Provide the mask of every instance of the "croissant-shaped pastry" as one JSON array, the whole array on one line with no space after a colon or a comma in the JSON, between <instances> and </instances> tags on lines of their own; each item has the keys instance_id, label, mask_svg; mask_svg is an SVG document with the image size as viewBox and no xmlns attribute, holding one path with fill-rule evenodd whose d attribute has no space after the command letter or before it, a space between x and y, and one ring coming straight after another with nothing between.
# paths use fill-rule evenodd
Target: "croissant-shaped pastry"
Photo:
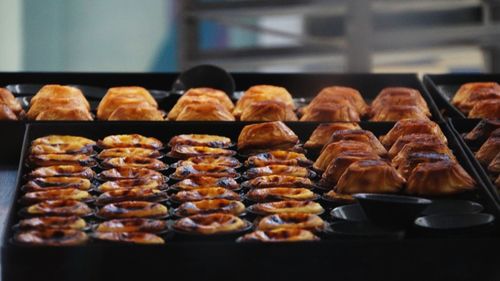
<instances>
[{"instance_id":1,"label":"croissant-shaped pastry","mask_svg":"<svg viewBox=\"0 0 500 281\"><path fill-rule=\"evenodd\" d=\"M407 180L413 170L418 164L423 163L431 163L441 161L453 161L449 155L440 153L432 152L415 152L407 155L407 157L400 162L398 166L397 171Z\"/></svg>"},{"instance_id":2,"label":"croissant-shaped pastry","mask_svg":"<svg viewBox=\"0 0 500 281\"><path fill-rule=\"evenodd\" d=\"M421 94L418 90L412 88L400 87L387 87L382 90L372 102L371 107L372 114L389 105L412 105L416 106L422 110L427 116L431 115L427 104L425 100Z\"/></svg>"},{"instance_id":3,"label":"croissant-shaped pastry","mask_svg":"<svg viewBox=\"0 0 500 281\"><path fill-rule=\"evenodd\" d=\"M406 191L411 194L434 196L447 195L454 194L474 189L476 184L474 180L470 176L456 161L440 161L438 162L426 162L418 164L413 170L408 180L407 189Z\"/></svg>"},{"instance_id":4,"label":"croissant-shaped pastry","mask_svg":"<svg viewBox=\"0 0 500 281\"><path fill-rule=\"evenodd\" d=\"M300 153L281 150L275 150L273 151L265 152L254 155L249 157L245 162L245 166L250 167L262 167L275 164L283 165L296 166L302 166L306 167L310 166L314 163L307 158L304 154Z\"/></svg>"},{"instance_id":5,"label":"croissant-shaped pastry","mask_svg":"<svg viewBox=\"0 0 500 281\"><path fill-rule=\"evenodd\" d=\"M157 109L158 105L156 101L150 93L145 88L134 86L129 87L117 87L109 88L107 92L99 104L97 110L97 117L102 120L108 120L113 113L121 106L125 105L132 106L139 106L146 107L148 106ZM116 119L118 116L118 112L117 114Z\"/></svg>"},{"instance_id":6,"label":"croissant-shaped pastry","mask_svg":"<svg viewBox=\"0 0 500 281\"><path fill-rule=\"evenodd\" d=\"M11 112L17 116L19 116L19 114L23 112L23 110L21 104L9 90L0 87L0 104L3 104L9 108Z\"/></svg>"},{"instance_id":7,"label":"croissant-shaped pastry","mask_svg":"<svg viewBox=\"0 0 500 281\"><path fill-rule=\"evenodd\" d=\"M244 176L250 179L262 176L277 175L284 175L309 178L313 178L317 175L314 172L304 167L297 166L277 165L269 165L264 167L257 167L248 169L244 174Z\"/></svg>"},{"instance_id":8,"label":"croissant-shaped pastry","mask_svg":"<svg viewBox=\"0 0 500 281\"><path fill-rule=\"evenodd\" d=\"M235 121L235 119L231 112L226 109L225 107L218 103L203 103L201 104L189 104L184 107L177 116L176 121Z\"/></svg>"},{"instance_id":9,"label":"croissant-shaped pastry","mask_svg":"<svg viewBox=\"0 0 500 281\"><path fill-rule=\"evenodd\" d=\"M320 148L327 144L330 139L331 135L335 132L339 130L349 130L362 129L357 123L351 122L336 122L334 123L329 123L321 124L314 130L309 139L304 145L305 148Z\"/></svg>"},{"instance_id":10,"label":"croissant-shaped pastry","mask_svg":"<svg viewBox=\"0 0 500 281\"><path fill-rule=\"evenodd\" d=\"M313 189L315 186L312 181L308 178L295 176L285 175L270 175L268 176L262 176L251 179L242 183L240 187L246 188L253 189L275 187L284 187L303 188Z\"/></svg>"},{"instance_id":11,"label":"croissant-shaped pastry","mask_svg":"<svg viewBox=\"0 0 500 281\"><path fill-rule=\"evenodd\" d=\"M412 105L388 105L379 109L370 120L375 122L386 121L397 121L405 119L412 119L429 120L428 116L419 107Z\"/></svg>"},{"instance_id":12,"label":"croissant-shaped pastry","mask_svg":"<svg viewBox=\"0 0 500 281\"><path fill-rule=\"evenodd\" d=\"M476 103L482 100L492 99L496 99L500 98L500 85L495 82L477 82L473 83L469 83L463 84L455 94L452 100L452 104L457 107L466 114L473 108Z\"/></svg>"},{"instance_id":13,"label":"croissant-shaped pastry","mask_svg":"<svg viewBox=\"0 0 500 281\"><path fill-rule=\"evenodd\" d=\"M226 137L214 135L200 134L181 134L183 135L178 135L171 138L168 144L171 147L178 145L203 146L219 148L229 148L232 144L231 139Z\"/></svg>"},{"instance_id":14,"label":"croissant-shaped pastry","mask_svg":"<svg viewBox=\"0 0 500 281\"><path fill-rule=\"evenodd\" d=\"M330 122L335 121L358 122L360 121L360 117L357 111L353 107L349 105L333 104L320 104L308 108L300 119L300 121Z\"/></svg>"},{"instance_id":15,"label":"croissant-shaped pastry","mask_svg":"<svg viewBox=\"0 0 500 281\"><path fill-rule=\"evenodd\" d=\"M348 167L339 179L335 189L336 192L345 194L364 193L392 193L400 191L406 181L393 167L383 160L361 160L355 162Z\"/></svg>"},{"instance_id":16,"label":"croissant-shaped pastry","mask_svg":"<svg viewBox=\"0 0 500 281\"><path fill-rule=\"evenodd\" d=\"M285 88L281 87L274 86L268 85L257 85L249 88L238 101L233 111L233 115L238 119L242 115L244 110L251 104L256 102L267 101L278 101L283 103L292 110L295 110L295 105L293 99L291 95Z\"/></svg>"},{"instance_id":17,"label":"croissant-shaped pastry","mask_svg":"<svg viewBox=\"0 0 500 281\"><path fill-rule=\"evenodd\" d=\"M392 165L397 168L401 166L408 158L410 154L420 152L426 152L443 154L447 155L450 159L455 160L455 157L450 149L444 144L437 142L428 142L424 143L409 143L404 146L401 150L392 160Z\"/></svg>"},{"instance_id":18,"label":"croissant-shaped pastry","mask_svg":"<svg viewBox=\"0 0 500 281\"><path fill-rule=\"evenodd\" d=\"M245 107L241 115L240 120L243 121L297 121L298 119L292 108L286 104L282 102L273 100L265 100L267 101L254 102Z\"/></svg>"},{"instance_id":19,"label":"croissant-shaped pastry","mask_svg":"<svg viewBox=\"0 0 500 281\"><path fill-rule=\"evenodd\" d=\"M335 86L331 86L322 89L314 99L313 99L308 107L312 105L313 107L317 104L325 103L330 100L337 101L339 97L347 100L355 110L360 116L364 115L366 112L368 107L361 95L358 91L352 88L347 87Z\"/></svg>"},{"instance_id":20,"label":"croissant-shaped pastry","mask_svg":"<svg viewBox=\"0 0 500 281\"><path fill-rule=\"evenodd\" d=\"M500 137L491 136L480 148L475 154L476 157L480 163L486 166L490 164L495 157L500 151ZM498 129L493 132L500 132L500 129Z\"/></svg>"},{"instance_id":21,"label":"croissant-shaped pastry","mask_svg":"<svg viewBox=\"0 0 500 281\"><path fill-rule=\"evenodd\" d=\"M500 153L497 153L497 154L493 159L488 166L488 171L489 171L496 174L496 173L500 173Z\"/></svg>"},{"instance_id":22,"label":"croissant-shaped pastry","mask_svg":"<svg viewBox=\"0 0 500 281\"><path fill-rule=\"evenodd\" d=\"M313 165L313 168L320 171L324 171L331 162L336 158L343 152L348 151L362 151L366 152L373 153L372 147L367 143L360 142L356 141L341 141L337 142L331 143L324 147L319 157L318 157Z\"/></svg>"},{"instance_id":23,"label":"croissant-shaped pastry","mask_svg":"<svg viewBox=\"0 0 500 281\"><path fill-rule=\"evenodd\" d=\"M372 132L365 130L359 129L354 130L340 130L333 133L330 138L329 143L339 142L343 140L356 141L365 143L369 144L372 148L375 154L383 156L387 154L387 150L384 147Z\"/></svg>"},{"instance_id":24,"label":"croissant-shaped pastry","mask_svg":"<svg viewBox=\"0 0 500 281\"><path fill-rule=\"evenodd\" d=\"M58 145L71 143L72 144L78 144L81 146L95 146L96 142L87 138L77 136L61 135L49 135L47 136L38 138L32 141L31 146L39 145L43 144L48 145Z\"/></svg>"},{"instance_id":25,"label":"croissant-shaped pastry","mask_svg":"<svg viewBox=\"0 0 500 281\"><path fill-rule=\"evenodd\" d=\"M163 148L163 143L157 139L152 137L147 137L137 134L124 134L120 135L112 135L108 136L103 139L98 141L99 146L103 148L110 148L131 147L139 147L153 149L158 150Z\"/></svg>"},{"instance_id":26,"label":"croissant-shaped pastry","mask_svg":"<svg viewBox=\"0 0 500 281\"><path fill-rule=\"evenodd\" d=\"M282 121L276 121L272 122L268 122L248 125L243 128L238 138L238 142L237 146L240 151L249 152L256 152L264 150L268 151L271 150L292 150L299 142L298 136L288 127Z\"/></svg>"},{"instance_id":27,"label":"croissant-shaped pastry","mask_svg":"<svg viewBox=\"0 0 500 281\"><path fill-rule=\"evenodd\" d=\"M322 176L320 184L325 187L329 187L329 189L332 189L338 181L341 176L348 167L353 163L357 161L364 160L376 160L381 158L373 152L361 151L346 151L341 153L334 159L330 162Z\"/></svg>"},{"instance_id":28,"label":"croissant-shaped pastry","mask_svg":"<svg viewBox=\"0 0 500 281\"><path fill-rule=\"evenodd\" d=\"M480 146L477 144L481 144L485 142L492 132L499 128L500 128L500 120L492 120L482 119L474 128L474 129L465 135L464 138L467 143L471 145L475 145Z\"/></svg>"},{"instance_id":29,"label":"croissant-shaped pastry","mask_svg":"<svg viewBox=\"0 0 500 281\"><path fill-rule=\"evenodd\" d=\"M107 120L112 121L160 121L164 120L163 113L155 107L149 105L148 103L143 102L136 105L122 105L116 108L111 114Z\"/></svg>"},{"instance_id":30,"label":"croissant-shaped pastry","mask_svg":"<svg viewBox=\"0 0 500 281\"><path fill-rule=\"evenodd\" d=\"M407 134L409 135L404 135L398 138L396 142L393 144L388 153L388 154L391 159L395 157L407 143L440 143L441 141L436 135L430 134Z\"/></svg>"},{"instance_id":31,"label":"croissant-shaped pastry","mask_svg":"<svg viewBox=\"0 0 500 281\"><path fill-rule=\"evenodd\" d=\"M500 92L499 94L499 98L497 99L493 99L483 100L476 103L469 113L468 117L471 118L497 119L499 119L500 117Z\"/></svg>"},{"instance_id":32,"label":"croissant-shaped pastry","mask_svg":"<svg viewBox=\"0 0 500 281\"><path fill-rule=\"evenodd\" d=\"M440 139L442 143L447 144L447 140L440 128L438 124L428 120L414 120L407 119L398 121L390 131L385 135L380 137L380 141L386 148L390 148L397 140L399 137L410 134L431 134L435 135Z\"/></svg>"}]
</instances>

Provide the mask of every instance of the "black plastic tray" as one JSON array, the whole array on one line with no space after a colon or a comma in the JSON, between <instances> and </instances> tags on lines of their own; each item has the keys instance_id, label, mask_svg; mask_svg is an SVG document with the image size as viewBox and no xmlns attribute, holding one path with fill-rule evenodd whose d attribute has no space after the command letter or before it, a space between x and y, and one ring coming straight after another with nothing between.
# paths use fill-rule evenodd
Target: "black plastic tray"
<instances>
[{"instance_id":1,"label":"black plastic tray","mask_svg":"<svg viewBox=\"0 0 500 281\"><path fill-rule=\"evenodd\" d=\"M4 227L4 235L2 251L3 280L39 280L42 275L43 279L68 280L119 280L173 278L177 280L218 279L254 280L259 279L292 280L322 278L338 278L350 280L419 280L468 279L495 280L500 274L496 265L500 260L495 249L495 245L500 245L499 240L490 238L434 239L417 237L400 240L382 239L357 240L353 239L338 239L307 243L262 244L258 243L214 242L183 242L169 241L163 246L136 246L91 244L86 246L62 248L38 247L24 247L8 242L13 233L11 226L18 221L17 212L20 206L13 199L8 212L8 221ZM27 125L23 149L23 160L32 139L50 134L73 134L98 139L110 134L125 133L138 133L168 141L172 136L183 133L207 133L224 135L236 140L241 129L246 124L242 122L230 123L219 122L209 126L199 122L47 122L40 122ZM446 124L441 124L450 146L463 166L478 182L478 191L468 195L486 207L486 211L496 215L499 209ZM318 123L295 123L287 124L305 142ZM394 125L389 123L361 123L361 127L372 131L378 136L387 132ZM24 161L20 162L15 199L20 196L19 189L25 169Z\"/></svg>"},{"instance_id":2,"label":"black plastic tray","mask_svg":"<svg viewBox=\"0 0 500 281\"><path fill-rule=\"evenodd\" d=\"M449 119L449 123L451 128L453 132L457 137L461 144L464 148L464 150L480 176L491 193L498 202L500 202L500 195L494 183L491 179L488 173L484 168L477 160L474 155L474 153L480 147L472 147L466 143L463 137L466 133L470 132L480 121L480 119L456 120Z\"/></svg>"},{"instance_id":3,"label":"black plastic tray","mask_svg":"<svg viewBox=\"0 0 500 281\"><path fill-rule=\"evenodd\" d=\"M458 108L451 104L451 101L457 91L462 84L472 82L500 82L500 74L442 74L430 75L424 75L423 82L424 84L430 94L441 112L443 116L451 118L458 118L462 119L467 118Z\"/></svg>"},{"instance_id":4,"label":"black plastic tray","mask_svg":"<svg viewBox=\"0 0 500 281\"><path fill-rule=\"evenodd\" d=\"M372 101L382 88L399 86L419 89L429 106L434 121L444 121L436 105L415 74L328 74L312 73L308 74L298 73L277 73L267 74L245 73L232 73L236 86L233 100L252 85L267 84L286 87L293 97L299 99L304 98L306 103L317 94L324 87L335 85L352 87L360 91L367 102ZM151 89L169 91L179 73L156 73L152 74L138 73L0 73L0 85L15 84L46 84L50 83L86 85L107 88L115 86L127 86L136 85ZM164 98L158 100L160 109L167 111L173 106L179 97L179 94L172 94ZM94 107L98 105L99 100L94 98L90 100Z\"/></svg>"}]
</instances>

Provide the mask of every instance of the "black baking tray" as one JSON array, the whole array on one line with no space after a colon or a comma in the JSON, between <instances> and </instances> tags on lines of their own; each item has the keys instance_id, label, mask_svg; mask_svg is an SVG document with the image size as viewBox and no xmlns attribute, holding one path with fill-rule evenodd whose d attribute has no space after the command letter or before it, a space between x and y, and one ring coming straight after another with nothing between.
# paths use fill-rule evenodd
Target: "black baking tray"
<instances>
[{"instance_id":1,"label":"black baking tray","mask_svg":"<svg viewBox=\"0 0 500 281\"><path fill-rule=\"evenodd\" d=\"M173 278L177 280L214 279L258 280L309 280L331 278L346 280L434 280L452 279L457 280L497 280L500 275L497 265L500 260L496 247L500 241L491 237L478 238L429 238L415 237L401 240L381 239L358 240L354 239L339 239L305 243L284 243L272 244L224 242L186 242L168 241L164 246L140 246L89 244L85 246L61 248L39 247L25 247L13 244L8 240L13 236L12 226L18 221L17 212L20 206L13 199L8 210L8 221L5 225L2 252L2 272L4 280L55 280L122 280ZM98 139L111 134L124 133L138 133L158 138L166 143L174 135L184 133L203 133L224 135L236 140L245 123L239 122L232 123L216 122L209 126L205 123L195 122L40 122L27 125L23 147L22 160L32 139L50 134L72 134ZM443 130L458 160L478 183L478 191L468 195L470 199L481 202L488 212L497 215L499 208L482 182L459 144L446 124L441 123ZM318 123L287 123L304 143ZM372 131L378 136L387 132L394 125L389 123L373 123L361 122L361 127ZM19 189L26 167L21 160L15 199L20 197Z\"/></svg>"},{"instance_id":2,"label":"black baking tray","mask_svg":"<svg viewBox=\"0 0 500 281\"><path fill-rule=\"evenodd\" d=\"M451 104L451 102L456 92L462 84L473 82L500 82L500 74L467 74L429 74L424 76L423 83L435 102L444 117L464 119L467 118L458 108Z\"/></svg>"},{"instance_id":3,"label":"black baking tray","mask_svg":"<svg viewBox=\"0 0 500 281\"><path fill-rule=\"evenodd\" d=\"M500 203L500 195L496 187L489 174L474 156L474 152L480 148L478 147L473 147L465 142L463 135L471 131L481 120L479 119L471 119L463 120L453 119L449 119L449 123L451 128L453 132L457 137L464 149L471 162L474 166L478 173L481 177L486 186L494 196L494 198Z\"/></svg>"},{"instance_id":4,"label":"black baking tray","mask_svg":"<svg viewBox=\"0 0 500 281\"><path fill-rule=\"evenodd\" d=\"M265 84L285 87L299 103L307 103L325 87L334 85L351 87L359 90L367 102L373 100L384 87L397 87L397 86L414 88L420 91L428 104L434 121L444 121L435 103L418 78L416 74L357 74L291 73L268 73L264 74L252 73L232 73L236 86L236 90L233 96L233 101L252 85ZM175 80L180 73L59 73L33 73L0 73L0 85L17 84L46 84L53 83L92 86L106 88L117 86L131 86L135 85L163 91L170 91ZM157 100L161 109L168 111L181 95L173 93ZM94 109L99 102L99 98L88 97Z\"/></svg>"}]
</instances>

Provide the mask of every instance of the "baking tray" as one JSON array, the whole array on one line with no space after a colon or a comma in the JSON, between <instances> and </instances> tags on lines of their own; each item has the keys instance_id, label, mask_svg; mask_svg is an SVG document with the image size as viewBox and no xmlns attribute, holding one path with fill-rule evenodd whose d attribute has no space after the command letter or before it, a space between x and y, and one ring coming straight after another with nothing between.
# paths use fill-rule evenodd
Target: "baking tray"
<instances>
[{"instance_id":1,"label":"baking tray","mask_svg":"<svg viewBox=\"0 0 500 281\"><path fill-rule=\"evenodd\" d=\"M472 82L500 82L500 74L429 74L424 76L423 83L435 102L444 117L454 118L458 118L462 119L467 118L458 108L451 104L451 101L457 91L462 84Z\"/></svg>"},{"instance_id":2,"label":"baking tray","mask_svg":"<svg viewBox=\"0 0 500 281\"><path fill-rule=\"evenodd\" d=\"M473 147L465 142L463 135L471 131L480 121L480 119L466 119L468 120L449 119L449 123L451 128L453 132L457 137L463 147L465 152L483 180L486 186L497 201L500 202L500 195L496 187L489 174L474 156L474 152L480 148L478 147Z\"/></svg>"},{"instance_id":3,"label":"baking tray","mask_svg":"<svg viewBox=\"0 0 500 281\"><path fill-rule=\"evenodd\" d=\"M260 84L267 84L286 87L299 104L307 103L324 87L335 85L352 87L360 91L367 102L372 101L383 88L400 86L418 89L422 94L429 106L434 121L444 121L436 105L415 74L357 74L291 73L271 73L267 74L247 73L232 73L236 86L236 90L232 97L234 101L249 87ZM179 73L81 73L34 73L0 73L0 85L17 84L47 84L51 83L79 85L107 88L115 86L128 86L135 85L144 87L148 89L155 89L169 92ZM169 95L158 99L160 109L167 111L172 107L181 95L173 92ZM88 97L91 104L94 109L99 102L99 97Z\"/></svg>"},{"instance_id":4,"label":"baking tray","mask_svg":"<svg viewBox=\"0 0 500 281\"><path fill-rule=\"evenodd\" d=\"M465 279L496 280L500 275L497 265L500 260L494 246L500 245L499 240L492 237L476 238L431 238L414 237L401 240L379 239L338 239L307 243L277 243L273 244L222 242L185 242L169 241L163 246L112 245L92 244L86 246L61 248L41 247L25 247L9 243L13 233L11 227L17 220L18 205L12 200L8 215L8 221L4 228L4 237L2 251L3 280L40 280L40 276L48 280L123 280L173 278L177 280L217 279L258 280L262 279L285 280L297 280L321 278L338 278L348 280L422 280ZM73 134L98 139L110 134L125 133L138 133L158 138L165 142L175 135L183 133L204 133L224 135L236 140L241 129L246 123L240 122L230 123L216 122L211 126L198 122L40 122L27 125L22 153L23 160L32 139L50 134ZM487 211L496 215L499 209L477 174L457 141L444 122L442 128L458 160L478 183L478 190L468 197L481 202ZM287 124L302 141L306 140L318 124L293 122ZM362 122L361 127L373 131L377 136L385 133L394 125L387 123L371 123ZM15 199L20 196L19 188L26 166L21 162L19 169Z\"/></svg>"}]
</instances>

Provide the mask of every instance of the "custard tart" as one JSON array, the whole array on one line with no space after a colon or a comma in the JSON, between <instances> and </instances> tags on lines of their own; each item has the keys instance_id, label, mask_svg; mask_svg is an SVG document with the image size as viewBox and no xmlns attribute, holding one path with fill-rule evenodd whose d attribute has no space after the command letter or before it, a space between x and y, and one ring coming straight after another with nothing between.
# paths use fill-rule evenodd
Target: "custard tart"
<instances>
[{"instance_id":1,"label":"custard tart","mask_svg":"<svg viewBox=\"0 0 500 281\"><path fill-rule=\"evenodd\" d=\"M25 209L25 214L32 216L77 216L81 217L90 215L94 212L87 204L76 200L53 200L45 201L32 205Z\"/></svg>"},{"instance_id":2,"label":"custard tart","mask_svg":"<svg viewBox=\"0 0 500 281\"><path fill-rule=\"evenodd\" d=\"M98 141L98 145L104 148L134 147L145 148L151 149L158 150L163 148L163 143L157 139L152 137L147 137L137 134L124 134L122 135L114 135L108 136L103 139Z\"/></svg>"},{"instance_id":3,"label":"custard tart","mask_svg":"<svg viewBox=\"0 0 500 281\"><path fill-rule=\"evenodd\" d=\"M99 217L107 219L130 218L163 218L168 216L168 211L167 207L159 203L156 203L144 201L121 201L123 202L111 203L106 205L100 208L97 214Z\"/></svg>"},{"instance_id":4,"label":"custard tart","mask_svg":"<svg viewBox=\"0 0 500 281\"><path fill-rule=\"evenodd\" d=\"M183 217L200 214L217 213L225 213L234 215L239 216L245 212L245 205L238 200L220 199L204 199L204 200L189 202L182 203L174 212L175 216Z\"/></svg>"},{"instance_id":5,"label":"custard tart","mask_svg":"<svg viewBox=\"0 0 500 281\"><path fill-rule=\"evenodd\" d=\"M44 201L51 200L66 200L87 201L93 198L87 191L80 190L75 188L67 188L65 189L50 189L42 191L26 192L20 199L21 204L32 204Z\"/></svg>"},{"instance_id":6,"label":"custard tart","mask_svg":"<svg viewBox=\"0 0 500 281\"><path fill-rule=\"evenodd\" d=\"M108 242L121 243L144 244L152 245L155 244L164 244L165 242L162 238L156 235L151 233L139 232L95 232L91 234L93 238L99 240Z\"/></svg>"},{"instance_id":7,"label":"custard tart","mask_svg":"<svg viewBox=\"0 0 500 281\"><path fill-rule=\"evenodd\" d=\"M204 146L218 148L227 148L232 146L231 139L226 137L214 135L202 134L181 134L183 135L178 135L171 138L168 144L171 148L178 145L199 146Z\"/></svg>"},{"instance_id":8,"label":"custard tart","mask_svg":"<svg viewBox=\"0 0 500 281\"><path fill-rule=\"evenodd\" d=\"M32 179L35 178L60 177L70 177L88 179L93 179L96 175L94 171L91 168L77 165L59 165L55 166L40 167L35 169L28 174L27 177Z\"/></svg>"},{"instance_id":9,"label":"custard tart","mask_svg":"<svg viewBox=\"0 0 500 281\"><path fill-rule=\"evenodd\" d=\"M315 186L311 179L302 177L285 175L271 175L267 176L262 176L251 179L242 183L240 187L254 189L260 188L279 187L305 188L310 189L315 188Z\"/></svg>"},{"instance_id":10,"label":"custard tart","mask_svg":"<svg viewBox=\"0 0 500 281\"><path fill-rule=\"evenodd\" d=\"M171 176L172 178L177 179L184 179L193 177L204 176L219 178L220 177L226 177L235 178L239 177L239 173L233 168L211 164L196 164L194 165L189 165L181 166L177 167L175 171Z\"/></svg>"},{"instance_id":11,"label":"custard tart","mask_svg":"<svg viewBox=\"0 0 500 281\"><path fill-rule=\"evenodd\" d=\"M160 184L164 184L168 179L162 174L160 172L149 169L143 168L122 167L118 168L115 168L103 171L97 175L98 180L109 181L131 179L144 179L157 181Z\"/></svg>"},{"instance_id":12,"label":"custard tart","mask_svg":"<svg viewBox=\"0 0 500 281\"><path fill-rule=\"evenodd\" d=\"M104 168L116 168L125 167L140 168L144 168L159 171L167 169L169 166L160 160L152 158L135 156L127 156L125 157L107 158L102 161L101 164Z\"/></svg>"},{"instance_id":13,"label":"custard tart","mask_svg":"<svg viewBox=\"0 0 500 281\"><path fill-rule=\"evenodd\" d=\"M76 144L82 147L87 146L95 146L96 142L90 139L78 136L64 135L49 135L47 136L38 138L32 141L31 145L33 146L42 144L49 145L74 144Z\"/></svg>"},{"instance_id":14,"label":"custard tart","mask_svg":"<svg viewBox=\"0 0 500 281\"><path fill-rule=\"evenodd\" d=\"M167 195L165 191L161 191L157 189L131 188L129 189L117 189L108 191L100 194L96 200L96 205L105 205L111 203L115 203L125 201L138 201L159 202L167 199Z\"/></svg>"},{"instance_id":15,"label":"custard tart","mask_svg":"<svg viewBox=\"0 0 500 281\"><path fill-rule=\"evenodd\" d=\"M173 228L178 231L188 233L204 235L225 234L242 231L248 228L249 223L236 216L231 214L217 213L213 213L211 214L199 214L179 219L174 223Z\"/></svg>"},{"instance_id":16,"label":"custard tart","mask_svg":"<svg viewBox=\"0 0 500 281\"><path fill-rule=\"evenodd\" d=\"M298 166L309 167L314 163L307 158L304 154L296 152L280 150L275 150L273 151L265 152L254 155L249 157L245 162L245 166L250 167L262 167L270 165L274 165L279 164L279 165Z\"/></svg>"},{"instance_id":17,"label":"custard tart","mask_svg":"<svg viewBox=\"0 0 500 281\"><path fill-rule=\"evenodd\" d=\"M121 147L117 148L103 149L97 156L98 159L102 160L110 158L123 157L140 157L155 158L159 158L163 155L158 150L146 148L136 147Z\"/></svg>"},{"instance_id":18,"label":"custard tart","mask_svg":"<svg viewBox=\"0 0 500 281\"><path fill-rule=\"evenodd\" d=\"M213 156L207 155L209 156L202 156L190 157L184 160L181 160L174 164L175 167L186 166L199 165L197 164L206 165L210 165L227 167L232 168L238 168L242 165L236 158L228 156Z\"/></svg>"},{"instance_id":19,"label":"custard tart","mask_svg":"<svg viewBox=\"0 0 500 281\"><path fill-rule=\"evenodd\" d=\"M319 215L304 213L280 213L267 216L259 220L256 227L259 230L270 230L280 228L285 229L291 229L296 228L308 230L314 232L324 231L326 225L325 221L318 216Z\"/></svg>"},{"instance_id":20,"label":"custard tart","mask_svg":"<svg viewBox=\"0 0 500 281\"><path fill-rule=\"evenodd\" d=\"M318 215L323 213L324 211L323 207L319 203L311 201L282 200L284 201L269 202L267 203L258 203L251 206L247 209L251 212L260 215L267 215L283 213L301 213L314 214Z\"/></svg>"},{"instance_id":21,"label":"custard tart","mask_svg":"<svg viewBox=\"0 0 500 281\"><path fill-rule=\"evenodd\" d=\"M239 194L233 191L224 188L218 187L204 187L206 188L201 188L190 190L184 191L180 191L175 194L171 196L172 201L176 202L181 203L192 201L197 201L209 199L220 199L237 200L241 199Z\"/></svg>"},{"instance_id":22,"label":"custard tart","mask_svg":"<svg viewBox=\"0 0 500 281\"><path fill-rule=\"evenodd\" d=\"M44 217L37 217L29 218L21 220L17 226L18 228L23 230L34 229L65 229L84 230L87 228L87 224L84 219L76 216L63 217L55 216L48 216Z\"/></svg>"},{"instance_id":23,"label":"custard tart","mask_svg":"<svg viewBox=\"0 0 500 281\"><path fill-rule=\"evenodd\" d=\"M238 239L238 242L287 242L310 241L316 241L320 239L311 232L307 230L296 228L275 228L277 229L265 230L258 230L245 235Z\"/></svg>"},{"instance_id":24,"label":"custard tart","mask_svg":"<svg viewBox=\"0 0 500 281\"><path fill-rule=\"evenodd\" d=\"M225 188L231 190L235 190L240 189L240 185L236 181L235 179L226 177L217 178L213 177L201 176L193 177L179 181L171 186L172 189L181 190L191 190L206 187L220 187Z\"/></svg>"},{"instance_id":25,"label":"custard tart","mask_svg":"<svg viewBox=\"0 0 500 281\"><path fill-rule=\"evenodd\" d=\"M35 246L73 246L85 244L88 240L88 237L86 233L82 231L73 229L38 229L36 230L28 230L19 232L14 235L14 241L18 243L23 244Z\"/></svg>"},{"instance_id":26,"label":"custard tart","mask_svg":"<svg viewBox=\"0 0 500 281\"><path fill-rule=\"evenodd\" d=\"M32 165L36 167L42 167L64 165L71 165L91 167L95 166L97 163L91 156L83 154L42 154L38 155L32 155L28 156L28 162Z\"/></svg>"},{"instance_id":27,"label":"custard tart","mask_svg":"<svg viewBox=\"0 0 500 281\"><path fill-rule=\"evenodd\" d=\"M118 190L137 189L143 190L160 189L158 190L166 189L167 186L157 181L145 178L146 179L129 179L112 181L108 181L102 184L97 187L97 191L102 192L106 192Z\"/></svg>"},{"instance_id":28,"label":"custard tart","mask_svg":"<svg viewBox=\"0 0 500 281\"><path fill-rule=\"evenodd\" d=\"M267 202L287 200L307 201L311 201L317 199L317 195L310 190L305 188L276 187L270 188L255 189L251 190L246 194L246 198L252 201L261 203L262 202Z\"/></svg>"},{"instance_id":29,"label":"custard tart","mask_svg":"<svg viewBox=\"0 0 500 281\"><path fill-rule=\"evenodd\" d=\"M96 232L136 232L157 233L165 232L168 228L167 221L154 219L140 218L126 218L122 219L114 219L102 222L97 225L95 229Z\"/></svg>"},{"instance_id":30,"label":"custard tart","mask_svg":"<svg viewBox=\"0 0 500 281\"><path fill-rule=\"evenodd\" d=\"M173 158L186 159L191 157L204 156L232 156L236 154L236 151L220 148L215 148L204 146L175 145L167 155Z\"/></svg>"},{"instance_id":31,"label":"custard tart","mask_svg":"<svg viewBox=\"0 0 500 281\"><path fill-rule=\"evenodd\" d=\"M32 179L25 184L22 188L25 192L37 191L61 189L75 188L81 190L87 191L92 188L92 184L89 179L74 177L46 177L44 178L36 178Z\"/></svg>"},{"instance_id":32,"label":"custard tart","mask_svg":"<svg viewBox=\"0 0 500 281\"><path fill-rule=\"evenodd\" d=\"M250 179L263 176L276 175L283 175L301 177L308 178L312 178L316 177L316 173L312 171L307 168L298 166L276 165L267 165L269 166L251 168L247 170L244 174L246 178Z\"/></svg>"}]
</instances>

